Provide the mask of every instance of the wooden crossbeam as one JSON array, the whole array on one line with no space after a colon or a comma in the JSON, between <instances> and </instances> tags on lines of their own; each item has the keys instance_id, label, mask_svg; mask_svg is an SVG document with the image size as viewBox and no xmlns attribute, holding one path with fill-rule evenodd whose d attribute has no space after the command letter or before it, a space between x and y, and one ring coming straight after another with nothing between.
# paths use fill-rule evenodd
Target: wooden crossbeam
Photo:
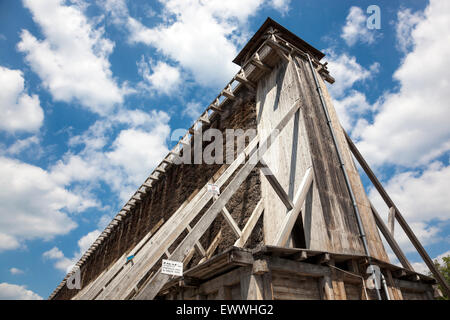
<instances>
[{"instance_id":1,"label":"wooden crossbeam","mask_svg":"<svg viewBox=\"0 0 450 320\"><path fill-rule=\"evenodd\" d=\"M245 76L245 74L239 74L239 73L235 75L234 79L237 81L242 83L248 87L249 87L253 90L255 90L256 86L253 82L249 81Z\"/></svg>"},{"instance_id":2,"label":"wooden crossbeam","mask_svg":"<svg viewBox=\"0 0 450 320\"><path fill-rule=\"evenodd\" d=\"M279 182L275 175L267 165L268 164L262 164L261 166L261 170L268 181L274 190L286 207L289 210L293 209L294 206L288 195L285 191L284 189Z\"/></svg>"},{"instance_id":3,"label":"wooden crossbeam","mask_svg":"<svg viewBox=\"0 0 450 320\"><path fill-rule=\"evenodd\" d=\"M200 122L201 120L201 122L206 124L210 124L210 122L207 116L207 113L206 115L202 115L199 119Z\"/></svg>"},{"instance_id":4,"label":"wooden crossbeam","mask_svg":"<svg viewBox=\"0 0 450 320\"><path fill-rule=\"evenodd\" d=\"M434 264L432 260L398 209L374 173L344 129L342 129L345 135L346 139L353 154L385 202L389 208L392 207L395 209L395 217L398 222L426 264L447 295L450 295L450 287L449 285Z\"/></svg>"},{"instance_id":5,"label":"wooden crossbeam","mask_svg":"<svg viewBox=\"0 0 450 320\"><path fill-rule=\"evenodd\" d=\"M263 141L259 147L255 148L255 152L251 154L248 160L241 168L223 191L204 214L193 228L191 232L186 236L173 252L171 258L176 261L183 261L184 257L188 254L191 248L200 238L216 218L226 204L261 159L265 152L268 150L275 139L280 133L295 113L299 109L300 105L298 99L292 107L268 136ZM143 289L133 298L138 299L153 299L168 280L170 276L161 273L161 268L153 277Z\"/></svg>"},{"instance_id":6,"label":"wooden crossbeam","mask_svg":"<svg viewBox=\"0 0 450 320\"><path fill-rule=\"evenodd\" d=\"M157 166L159 167L155 168L155 171L161 173L162 174L166 172L164 168L161 167L163 166Z\"/></svg>"},{"instance_id":7,"label":"wooden crossbeam","mask_svg":"<svg viewBox=\"0 0 450 320\"><path fill-rule=\"evenodd\" d=\"M271 68L267 65L263 63L260 59L258 54L256 52L255 54L250 61L254 66L264 71L271 71Z\"/></svg>"},{"instance_id":8,"label":"wooden crossbeam","mask_svg":"<svg viewBox=\"0 0 450 320\"><path fill-rule=\"evenodd\" d=\"M289 56L285 54L284 50L286 50L276 42L275 38L270 38L272 39L267 40L267 44L273 49L274 49L277 54L280 58L286 62L288 62L290 61L290 57Z\"/></svg>"},{"instance_id":9,"label":"wooden crossbeam","mask_svg":"<svg viewBox=\"0 0 450 320\"><path fill-rule=\"evenodd\" d=\"M202 245L201 245L200 241L197 241L194 246L196 250L202 257L206 256L206 252ZM188 224L187 228L188 232L191 232L192 229Z\"/></svg>"},{"instance_id":10,"label":"wooden crossbeam","mask_svg":"<svg viewBox=\"0 0 450 320\"><path fill-rule=\"evenodd\" d=\"M288 240L291 233L293 227L297 219L307 195L308 192L313 180L313 171L311 167L306 170L306 171L298 190L294 198L294 205L292 209L287 213L280 228L276 238L275 242L277 246L285 246Z\"/></svg>"},{"instance_id":11,"label":"wooden crossbeam","mask_svg":"<svg viewBox=\"0 0 450 320\"><path fill-rule=\"evenodd\" d=\"M222 228L221 228L214 238L210 245L206 251L206 255L200 260L199 264L211 258L213 254L217 248L222 238Z\"/></svg>"},{"instance_id":12,"label":"wooden crossbeam","mask_svg":"<svg viewBox=\"0 0 450 320\"><path fill-rule=\"evenodd\" d=\"M235 221L232 217L228 210L227 210L225 206L222 209L222 215L225 219L225 220L229 225L234 233L238 238L241 237L242 233L242 232Z\"/></svg>"},{"instance_id":13,"label":"wooden crossbeam","mask_svg":"<svg viewBox=\"0 0 450 320\"><path fill-rule=\"evenodd\" d=\"M231 85L228 85L227 88L226 88L220 93L224 96L230 99L231 100L237 99L235 98L237 97L233 94L232 90Z\"/></svg>"},{"instance_id":14,"label":"wooden crossbeam","mask_svg":"<svg viewBox=\"0 0 450 320\"><path fill-rule=\"evenodd\" d=\"M239 247L243 247L247 241L251 234L251 233L256 225L262 213L264 208L263 199L261 199L256 206L247 222L242 231L242 234L240 238L235 241L234 246Z\"/></svg>"}]
</instances>

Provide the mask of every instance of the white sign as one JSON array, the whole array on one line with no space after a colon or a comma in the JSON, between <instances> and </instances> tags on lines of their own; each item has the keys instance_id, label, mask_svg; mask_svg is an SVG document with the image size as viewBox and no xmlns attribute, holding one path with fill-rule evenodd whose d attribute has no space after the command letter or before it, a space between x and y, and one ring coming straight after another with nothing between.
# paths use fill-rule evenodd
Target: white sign
<instances>
[{"instance_id":1,"label":"white sign","mask_svg":"<svg viewBox=\"0 0 450 320\"><path fill-rule=\"evenodd\" d=\"M211 192L218 195L220 194L220 190L218 186L214 184L207 184L207 191L210 192Z\"/></svg>"},{"instance_id":2,"label":"white sign","mask_svg":"<svg viewBox=\"0 0 450 320\"><path fill-rule=\"evenodd\" d=\"M183 276L183 263L181 262L163 259L162 262L162 268L161 273L171 275L179 276Z\"/></svg>"}]
</instances>

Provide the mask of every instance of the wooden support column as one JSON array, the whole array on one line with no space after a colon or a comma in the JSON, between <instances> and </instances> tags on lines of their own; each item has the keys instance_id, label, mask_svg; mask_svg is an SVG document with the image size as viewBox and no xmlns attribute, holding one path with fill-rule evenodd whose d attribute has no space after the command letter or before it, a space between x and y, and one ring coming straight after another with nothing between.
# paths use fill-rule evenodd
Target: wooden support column
<instances>
[{"instance_id":1,"label":"wooden support column","mask_svg":"<svg viewBox=\"0 0 450 320\"><path fill-rule=\"evenodd\" d=\"M328 264L330 265L331 277L332 286L335 300L347 300L344 282L343 281L343 277L341 273L337 271L334 267L335 263L333 259L331 259Z\"/></svg>"},{"instance_id":2,"label":"wooden support column","mask_svg":"<svg viewBox=\"0 0 450 320\"><path fill-rule=\"evenodd\" d=\"M386 276L387 284L388 282L388 287L390 290L391 296L393 300L403 300L403 297L400 289L395 282L392 276L392 274L390 270L386 270L385 272Z\"/></svg>"},{"instance_id":3,"label":"wooden support column","mask_svg":"<svg viewBox=\"0 0 450 320\"><path fill-rule=\"evenodd\" d=\"M259 259L254 261L253 265L252 270L253 275L261 279L257 281L260 281L262 285L262 300L273 300L274 298L272 280L272 274L269 268L267 259Z\"/></svg>"},{"instance_id":4,"label":"wooden support column","mask_svg":"<svg viewBox=\"0 0 450 320\"><path fill-rule=\"evenodd\" d=\"M332 278L328 275L325 275L321 280L321 287L323 288L324 296L325 300L335 300L333 289L333 285L331 279Z\"/></svg>"},{"instance_id":5,"label":"wooden support column","mask_svg":"<svg viewBox=\"0 0 450 320\"><path fill-rule=\"evenodd\" d=\"M388 220L388 225L390 230L389 230L392 236L394 237L395 219L395 209L394 207L390 207L389 209Z\"/></svg>"},{"instance_id":6,"label":"wooden support column","mask_svg":"<svg viewBox=\"0 0 450 320\"><path fill-rule=\"evenodd\" d=\"M264 296L263 295L264 286L263 281L261 275L255 274L252 273L252 267L241 267L240 280L241 298L244 300L263 300Z\"/></svg>"},{"instance_id":7,"label":"wooden support column","mask_svg":"<svg viewBox=\"0 0 450 320\"><path fill-rule=\"evenodd\" d=\"M374 216L377 225L380 230L393 251L403 266L404 267L409 270L414 271L412 266L411 265L403 252L386 225L385 226L384 222L373 205L370 202L372 212Z\"/></svg>"}]
</instances>

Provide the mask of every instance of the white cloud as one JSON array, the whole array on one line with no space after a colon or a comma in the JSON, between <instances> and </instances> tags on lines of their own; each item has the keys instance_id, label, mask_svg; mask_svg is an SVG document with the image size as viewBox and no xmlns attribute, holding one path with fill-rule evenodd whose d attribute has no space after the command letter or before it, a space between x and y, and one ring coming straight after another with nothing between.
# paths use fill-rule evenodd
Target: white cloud
<instances>
[{"instance_id":1,"label":"white cloud","mask_svg":"<svg viewBox=\"0 0 450 320\"><path fill-rule=\"evenodd\" d=\"M358 137L360 133L368 123L363 117L374 111L376 107L369 104L364 93L353 89L354 85L363 83L371 78L379 71L380 65L378 62L374 62L369 68L365 68L356 61L356 57L350 55L346 53L336 54L332 49L326 50L328 57L328 63L329 69L337 81L329 87L330 94L333 99L333 103L342 125L350 134L353 137Z\"/></svg>"},{"instance_id":2,"label":"white cloud","mask_svg":"<svg viewBox=\"0 0 450 320\"><path fill-rule=\"evenodd\" d=\"M433 243L445 241L440 235L442 230L439 223L430 224L430 222L445 222L450 220L450 205L448 201L448 195L445 191L450 180L450 166L444 166L442 163L434 162L427 167L423 172L418 171L411 171L395 174L383 185L422 244L426 246ZM396 224L395 231L395 237L399 244L405 252L414 252L415 249L406 235L398 224ZM375 189L371 188L369 192L369 197L374 205L386 221L388 209L384 202Z\"/></svg>"},{"instance_id":3,"label":"white cloud","mask_svg":"<svg viewBox=\"0 0 450 320\"><path fill-rule=\"evenodd\" d=\"M188 116L191 120L195 120L199 117L201 113L204 109L204 107L201 103L193 101L190 102L189 101L183 109L182 114L184 116Z\"/></svg>"},{"instance_id":4,"label":"white cloud","mask_svg":"<svg viewBox=\"0 0 450 320\"><path fill-rule=\"evenodd\" d=\"M352 46L358 41L369 44L373 43L376 39L374 30L368 29L366 24L367 18L363 11L360 7L352 6L346 19L346 23L342 30L341 37L346 41L347 45Z\"/></svg>"},{"instance_id":5,"label":"white cloud","mask_svg":"<svg viewBox=\"0 0 450 320\"><path fill-rule=\"evenodd\" d=\"M18 268L14 267L10 268L9 270L12 275L17 275L24 274L24 271Z\"/></svg>"},{"instance_id":6,"label":"white cloud","mask_svg":"<svg viewBox=\"0 0 450 320\"><path fill-rule=\"evenodd\" d=\"M162 22L155 27L149 28L135 18L131 17L123 0L102 1L106 11L110 13L113 22L127 28L130 34L130 43L143 43L154 47L166 57L176 62L193 77L196 82L205 86L223 86L239 68L231 62L237 53L237 46L243 44L248 37L247 26L247 19L256 13L264 4L276 9L283 13L287 12L290 1L282 0L269 1L259 0L249 0L244 2L239 0L222 1L218 0L203 1L197 0L176 0L160 1L162 5Z\"/></svg>"},{"instance_id":7,"label":"white cloud","mask_svg":"<svg viewBox=\"0 0 450 320\"><path fill-rule=\"evenodd\" d=\"M285 14L289 11L290 0L273 0L269 2L269 6L270 5L275 9L279 11L284 15Z\"/></svg>"},{"instance_id":8,"label":"white cloud","mask_svg":"<svg viewBox=\"0 0 450 320\"><path fill-rule=\"evenodd\" d=\"M74 253L72 258L67 258L64 254L59 248L55 247L45 252L41 255L46 259L53 260L55 261L54 266L57 269L65 273L69 273L73 268L77 262L85 252L97 238L101 232L101 231L97 229L90 232L78 240L78 250Z\"/></svg>"},{"instance_id":9,"label":"white cloud","mask_svg":"<svg viewBox=\"0 0 450 320\"><path fill-rule=\"evenodd\" d=\"M343 98L339 100L334 100L334 106L339 116L340 124L347 130L351 130L355 125L359 121L363 120L362 116L373 109L367 101L366 96L362 93L353 89L348 95ZM355 133L352 132L354 137ZM358 120L356 119L361 118ZM361 122L358 123L362 124Z\"/></svg>"},{"instance_id":10,"label":"white cloud","mask_svg":"<svg viewBox=\"0 0 450 320\"><path fill-rule=\"evenodd\" d=\"M400 10L397 14L397 23L396 27L397 47L401 52L406 53L411 50L414 45L414 42L411 34L417 24L424 18L422 12L412 13L410 9Z\"/></svg>"},{"instance_id":11,"label":"white cloud","mask_svg":"<svg viewBox=\"0 0 450 320\"><path fill-rule=\"evenodd\" d=\"M40 27L45 38L44 40L39 40L26 30L21 32L21 40L18 46L19 50L25 54L25 59L42 80L44 87L48 89L56 101L72 102L76 101L85 107L100 114L106 114L117 104L123 101L124 89L119 87L112 75L108 58L114 47L114 43L103 37L103 28L96 28L86 17L83 12L85 5L81 2L76 2L71 5L65 5L63 0L48 0L40 1L24 0L24 6L31 11L33 19Z\"/></svg>"},{"instance_id":12,"label":"white cloud","mask_svg":"<svg viewBox=\"0 0 450 320\"><path fill-rule=\"evenodd\" d=\"M146 86L149 91L153 91L164 94L169 95L177 91L181 82L181 75L179 69L168 64L164 62L160 61L153 65L144 61L143 57L141 61L142 62L138 63L139 72L142 76L144 80L144 86Z\"/></svg>"},{"instance_id":13,"label":"white cloud","mask_svg":"<svg viewBox=\"0 0 450 320\"><path fill-rule=\"evenodd\" d=\"M327 55L328 67L336 81L330 88L331 95L335 98L339 98L343 96L349 88L351 88L354 84L369 79L374 74L378 72L379 64L376 62L367 69L362 66L356 61L356 57L348 55L347 53L337 54L332 50L326 50Z\"/></svg>"},{"instance_id":14,"label":"white cloud","mask_svg":"<svg viewBox=\"0 0 450 320\"><path fill-rule=\"evenodd\" d=\"M372 165L380 165L387 163L412 167L425 164L446 153L450 150L450 127L447 122L450 117L450 109L447 104L450 99L450 78L448 72L442 67L450 64L450 34L439 32L448 28L447 22L450 18L450 2L432 0L426 9L422 18L416 25L412 32L410 41L413 45L413 50L406 55L401 65L395 73L393 78L399 82L399 92L388 93L379 101L378 112L375 116L373 122L361 131L361 140L357 145Z\"/></svg>"},{"instance_id":15,"label":"white cloud","mask_svg":"<svg viewBox=\"0 0 450 320\"><path fill-rule=\"evenodd\" d=\"M24 131L32 132L37 130L41 127L44 118L44 114L40 104L39 98L36 94L31 96L26 93L23 75L20 70L13 70L0 66L0 87L2 88L0 91L0 112L2 115L2 121L0 121L0 130L4 130L9 132Z\"/></svg>"},{"instance_id":16,"label":"white cloud","mask_svg":"<svg viewBox=\"0 0 450 320\"><path fill-rule=\"evenodd\" d=\"M97 204L88 197L81 196L65 189L52 178L48 172L38 167L5 157L0 157L0 184L8 187L0 188L0 240L0 250L17 249L24 240L40 239L49 240L55 236L65 234L77 226L75 222L68 216L68 212L79 212Z\"/></svg>"},{"instance_id":17,"label":"white cloud","mask_svg":"<svg viewBox=\"0 0 450 320\"><path fill-rule=\"evenodd\" d=\"M0 154L15 155L17 155L26 152L31 152L33 153L33 157L36 159L40 157L42 153L42 149L40 145L40 140L38 136L31 136L26 138L17 140L12 144L5 150L4 151L0 151Z\"/></svg>"},{"instance_id":18,"label":"white cloud","mask_svg":"<svg viewBox=\"0 0 450 320\"><path fill-rule=\"evenodd\" d=\"M30 290L26 289L26 287L22 285L23 286L19 285L11 284L3 282L4 283L0 283L0 300L42 300L43 298L37 294Z\"/></svg>"},{"instance_id":19,"label":"white cloud","mask_svg":"<svg viewBox=\"0 0 450 320\"><path fill-rule=\"evenodd\" d=\"M423 274L427 274L430 272L428 268L424 262L416 262L412 264L413 268L418 272ZM443 258L449 256L450 254L450 250L448 251L443 253L434 258L433 261L437 260L440 264L443 264Z\"/></svg>"},{"instance_id":20,"label":"white cloud","mask_svg":"<svg viewBox=\"0 0 450 320\"><path fill-rule=\"evenodd\" d=\"M450 166L444 166L442 163L434 162L427 167L423 172L418 171L409 171L397 174L390 178L388 182L384 183L385 188L405 217L408 222L428 222L434 219L445 221L450 219L450 203L448 200L448 184L450 180ZM373 189L369 192L370 198L373 198L373 202L383 208L381 199L375 196L377 191Z\"/></svg>"},{"instance_id":21,"label":"white cloud","mask_svg":"<svg viewBox=\"0 0 450 320\"><path fill-rule=\"evenodd\" d=\"M121 201L126 201L139 185L145 181L151 171L169 151L166 142L171 130L168 125L169 117L165 112L153 111L149 113L138 110L123 110L108 118L97 121L86 133L72 138L70 145L74 147L84 146L80 153L75 154L70 151L50 169L51 175L55 180L64 185L79 184L86 190L90 190L100 182L106 183L112 191L118 193ZM118 126L122 127L111 140L111 135Z\"/></svg>"}]
</instances>

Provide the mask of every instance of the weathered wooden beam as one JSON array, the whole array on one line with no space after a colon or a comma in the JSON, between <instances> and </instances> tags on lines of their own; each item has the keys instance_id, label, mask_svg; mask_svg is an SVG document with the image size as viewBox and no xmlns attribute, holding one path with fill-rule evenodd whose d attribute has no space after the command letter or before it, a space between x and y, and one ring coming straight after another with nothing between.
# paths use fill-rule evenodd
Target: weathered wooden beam
<instances>
[{"instance_id":1,"label":"weathered wooden beam","mask_svg":"<svg viewBox=\"0 0 450 320\"><path fill-rule=\"evenodd\" d=\"M353 154L385 202L389 208L394 207L396 213L395 217L399 224L402 228L430 270L445 292L450 296L450 287L449 285L434 264L432 260L398 209L374 173L344 129L343 129L346 139Z\"/></svg>"},{"instance_id":2,"label":"weathered wooden beam","mask_svg":"<svg viewBox=\"0 0 450 320\"><path fill-rule=\"evenodd\" d=\"M256 86L256 85L245 77L245 74L239 74L239 73L235 75L234 79L239 82L254 90L255 90Z\"/></svg>"},{"instance_id":3,"label":"weathered wooden beam","mask_svg":"<svg viewBox=\"0 0 450 320\"><path fill-rule=\"evenodd\" d=\"M226 97L231 100L235 100L236 98L237 97L233 94L232 90L231 85L228 85L223 91L222 89L221 95L225 96Z\"/></svg>"},{"instance_id":4,"label":"weathered wooden beam","mask_svg":"<svg viewBox=\"0 0 450 320\"><path fill-rule=\"evenodd\" d=\"M157 166L159 167L156 167L154 171L158 172L162 174L164 174L166 172L164 168L161 166Z\"/></svg>"},{"instance_id":5,"label":"weathered wooden beam","mask_svg":"<svg viewBox=\"0 0 450 320\"><path fill-rule=\"evenodd\" d=\"M265 64L261 61L258 54L256 52L255 54L250 61L250 63L254 65L256 67L262 70L267 72L272 70L272 68Z\"/></svg>"},{"instance_id":6,"label":"weathered wooden beam","mask_svg":"<svg viewBox=\"0 0 450 320\"><path fill-rule=\"evenodd\" d=\"M295 196L293 209L292 209L287 213L279 230L275 242L277 246L285 246L294 225L299 215L307 194L312 183L313 177L313 171L311 166L306 171L298 190Z\"/></svg>"},{"instance_id":7,"label":"weathered wooden beam","mask_svg":"<svg viewBox=\"0 0 450 320\"><path fill-rule=\"evenodd\" d=\"M201 115L203 116L199 117L199 121L200 121L205 124L210 124L210 122L207 116L207 114L205 115Z\"/></svg>"},{"instance_id":8,"label":"weathered wooden beam","mask_svg":"<svg viewBox=\"0 0 450 320\"><path fill-rule=\"evenodd\" d=\"M269 167L265 164L261 164L261 170L268 181L280 199L284 204L288 210L292 210L294 206L288 195L283 188L274 174Z\"/></svg>"},{"instance_id":9,"label":"weathered wooden beam","mask_svg":"<svg viewBox=\"0 0 450 320\"><path fill-rule=\"evenodd\" d=\"M274 37L273 39L269 39L267 42L267 46L268 45L273 49L274 49L278 56L284 61L288 63L290 61L289 52L287 56L284 50L288 50L280 46L276 41Z\"/></svg>"},{"instance_id":10,"label":"weathered wooden beam","mask_svg":"<svg viewBox=\"0 0 450 320\"><path fill-rule=\"evenodd\" d=\"M199 261L199 265L208 259L210 259L217 248L222 238L222 229L220 229L218 233L216 235L206 251L206 253L204 257Z\"/></svg>"},{"instance_id":11,"label":"weathered wooden beam","mask_svg":"<svg viewBox=\"0 0 450 320\"><path fill-rule=\"evenodd\" d=\"M206 255L206 251L205 250L199 241L197 241L194 246L196 250L199 254L200 255L203 257L207 256ZM192 229L188 224L187 228L188 232L191 232Z\"/></svg>"},{"instance_id":12,"label":"weathered wooden beam","mask_svg":"<svg viewBox=\"0 0 450 320\"><path fill-rule=\"evenodd\" d=\"M419 292L432 291L433 289L431 285L418 282L414 282L405 280L396 279L394 280L398 287L406 289L410 291L417 292Z\"/></svg>"},{"instance_id":13,"label":"weathered wooden beam","mask_svg":"<svg viewBox=\"0 0 450 320\"><path fill-rule=\"evenodd\" d=\"M388 243L396 256L399 260L403 267L409 270L414 271L414 270L412 266L408 260L398 244L386 225L382 219L379 215L376 209L373 205L374 204L370 203L372 212L374 216L376 224L385 238Z\"/></svg>"},{"instance_id":14,"label":"weathered wooden beam","mask_svg":"<svg viewBox=\"0 0 450 320\"><path fill-rule=\"evenodd\" d=\"M394 207L390 207L389 209L388 220L388 224L390 233L394 236L395 220L395 209Z\"/></svg>"},{"instance_id":15,"label":"weathered wooden beam","mask_svg":"<svg viewBox=\"0 0 450 320\"><path fill-rule=\"evenodd\" d=\"M270 270L275 271L284 272L298 275L302 276L319 277L330 276L331 272L329 267L312 264L307 263L303 262L297 262L286 259L275 257L268 257L268 265Z\"/></svg>"},{"instance_id":16,"label":"weathered wooden beam","mask_svg":"<svg viewBox=\"0 0 450 320\"><path fill-rule=\"evenodd\" d=\"M235 235L239 238L241 237L242 233L242 232L235 221L232 217L228 210L227 210L225 206L222 209L222 216L226 219L224 220L228 223L232 230Z\"/></svg>"},{"instance_id":17,"label":"weathered wooden beam","mask_svg":"<svg viewBox=\"0 0 450 320\"><path fill-rule=\"evenodd\" d=\"M256 206L247 222L242 231L242 234L240 238L235 241L234 246L239 247L243 247L247 241L250 236L262 213L264 208L263 199L261 199Z\"/></svg>"}]
</instances>

